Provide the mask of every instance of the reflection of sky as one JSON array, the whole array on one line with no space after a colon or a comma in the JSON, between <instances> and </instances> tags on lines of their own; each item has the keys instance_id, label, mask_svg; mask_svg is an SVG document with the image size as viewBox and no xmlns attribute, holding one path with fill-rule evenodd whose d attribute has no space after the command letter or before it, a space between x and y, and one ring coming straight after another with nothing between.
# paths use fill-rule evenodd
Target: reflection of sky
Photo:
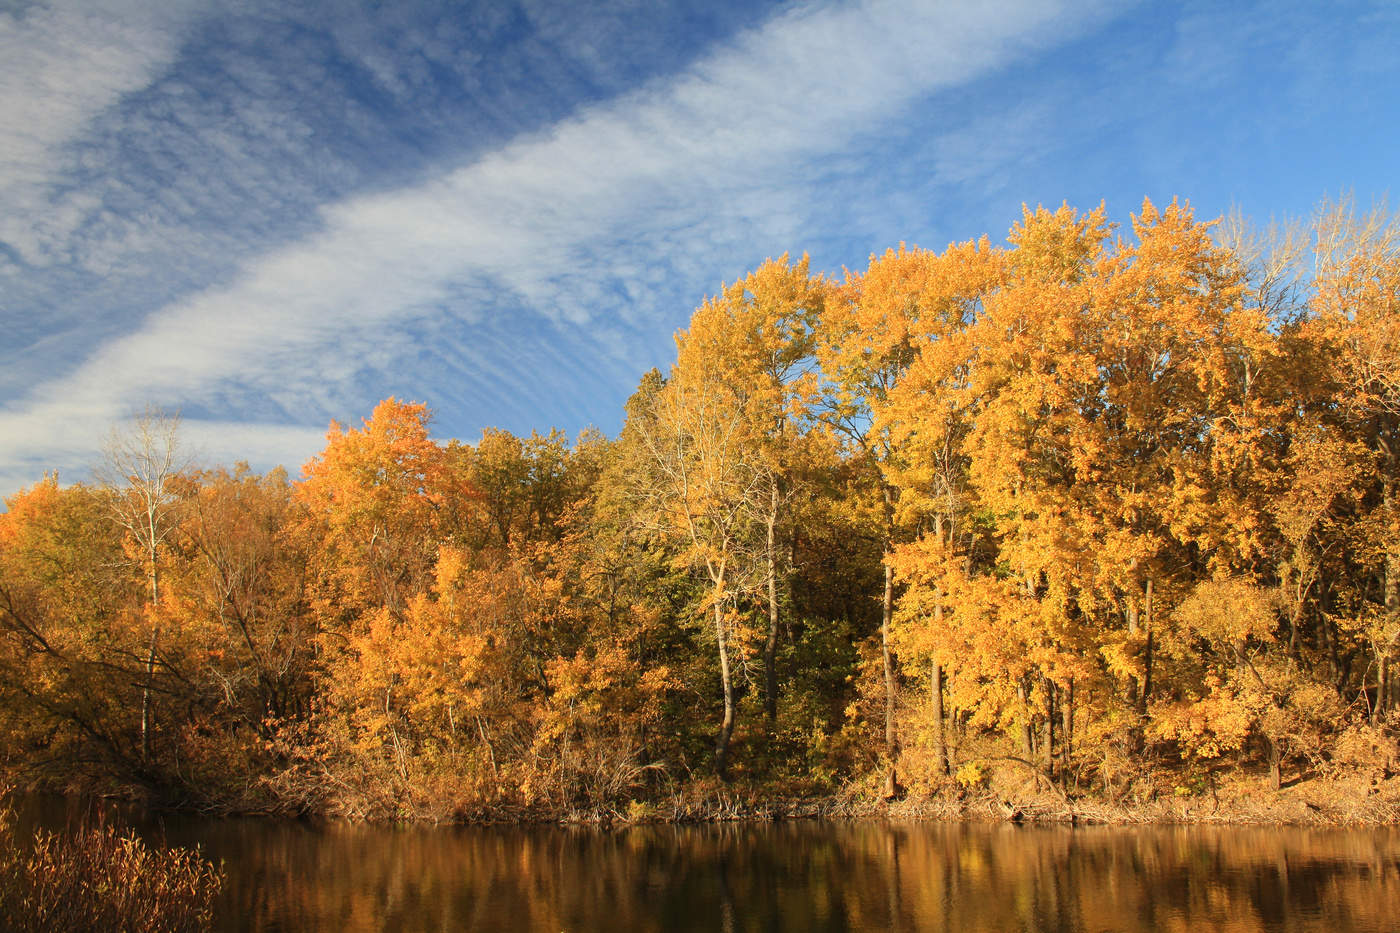
<instances>
[{"instance_id":1,"label":"reflection of sky","mask_svg":"<svg viewBox=\"0 0 1400 933\"><path fill-rule=\"evenodd\" d=\"M474 439L482 426L616 430L623 400L646 368L670 361L672 335L707 292L782 251L812 252L814 267L836 272L902 240L932 246L1007 229L1023 203L1107 204L1121 221L1143 198L1190 197L1205 217L1238 205L1253 215L1306 214L1320 197L1352 188L1363 203L1385 192L1394 171L1400 9L1393 4L1112 5L1014 0L921 13L904 4L655 2L386 4L57 0L0 5L0 468L0 493L34 480L48 467L82 479L110 425L148 402L184 410L187 436L210 459L299 464L319 448L327 420L353 421L388 394L427 401L437 412L437 434Z\"/></svg>"}]
</instances>

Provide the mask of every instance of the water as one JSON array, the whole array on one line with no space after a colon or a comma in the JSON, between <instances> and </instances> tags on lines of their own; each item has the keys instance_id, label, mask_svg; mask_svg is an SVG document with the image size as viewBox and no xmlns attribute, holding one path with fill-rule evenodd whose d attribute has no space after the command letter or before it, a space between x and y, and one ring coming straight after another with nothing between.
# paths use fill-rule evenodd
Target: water
<instances>
[{"instance_id":1,"label":"water","mask_svg":"<svg viewBox=\"0 0 1400 933\"><path fill-rule=\"evenodd\" d=\"M552 828L404 828L333 825L322 827L254 820L206 821L167 817L144 831L178 845L199 844L207 856L223 860L228 877L217 912L221 930L325 931L332 933L371 931L1097 931L1400 931L1400 832L1215 827L1087 828L925 824L835 823L639 827L615 830Z\"/></svg>"}]
</instances>

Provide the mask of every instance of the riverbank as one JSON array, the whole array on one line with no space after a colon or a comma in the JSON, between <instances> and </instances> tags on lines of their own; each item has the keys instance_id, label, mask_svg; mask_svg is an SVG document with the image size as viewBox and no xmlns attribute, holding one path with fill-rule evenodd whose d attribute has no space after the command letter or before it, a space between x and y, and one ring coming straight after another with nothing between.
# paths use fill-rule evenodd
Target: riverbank
<instances>
[{"instance_id":1,"label":"riverbank","mask_svg":"<svg viewBox=\"0 0 1400 933\"><path fill-rule=\"evenodd\" d=\"M973 790L952 785L937 794L910 794L891 800L863 794L859 789L843 795L816 797L765 797L753 790L734 786L706 786L665 800L616 810L609 808L573 811L565 814L499 813L466 822L512 822L599 825L646 823L702 823L742 821L851 820L1102 825L1168 825L1177 824L1307 826L1349 828L1400 826L1400 775L1300 776L1275 792L1253 774L1226 774L1203 786L1143 786L1116 800L1090 795L1068 794L1042 780L1001 781Z\"/></svg>"},{"instance_id":2,"label":"riverbank","mask_svg":"<svg viewBox=\"0 0 1400 933\"><path fill-rule=\"evenodd\" d=\"M1139 824L1291 825L1296 826L1373 827L1400 825L1400 776L1374 781L1360 777L1335 778L1305 777L1275 792L1250 774L1225 777L1209 788L1180 793L1176 787L1145 789L1124 799L1108 800L1100 797L1067 795L1028 783L1009 792L985 793L968 796L947 795L878 802L858 812L863 815L900 819L960 820L966 819L1020 822L1124 825Z\"/></svg>"},{"instance_id":3,"label":"riverbank","mask_svg":"<svg viewBox=\"0 0 1400 933\"><path fill-rule=\"evenodd\" d=\"M587 807L523 806L506 801L451 808L439 800L379 801L375 807L339 806L329 799L321 809L297 811L272 805L263 807L198 805L136 793L73 787L46 791L125 801L145 809L207 817L258 817L273 821L348 822L354 824L485 825L581 825L604 826L831 820L1070 824L1075 825L1190 824L1349 827L1400 826L1400 775L1381 771L1349 771L1325 775L1303 771L1273 791L1266 777L1252 771L1224 769L1190 781L1168 770L1140 776L1120 789L1116 797L1066 790L1040 776L1017 771L992 772L985 781L970 786L949 780L936 787L907 791L893 799L882 796L873 784L853 785L834 795L783 794L766 784L699 779L667 796Z\"/></svg>"}]
</instances>

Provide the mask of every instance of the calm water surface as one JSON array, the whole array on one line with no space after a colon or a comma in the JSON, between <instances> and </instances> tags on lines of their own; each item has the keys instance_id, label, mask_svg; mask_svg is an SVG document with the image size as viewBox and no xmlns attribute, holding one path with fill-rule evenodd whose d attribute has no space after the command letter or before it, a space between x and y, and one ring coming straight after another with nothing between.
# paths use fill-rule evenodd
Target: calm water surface
<instances>
[{"instance_id":1,"label":"calm water surface","mask_svg":"<svg viewBox=\"0 0 1400 933\"><path fill-rule=\"evenodd\" d=\"M225 864L227 880L218 911L220 929L359 933L363 931L1111 931L1400 931L1400 833L1266 828L1048 828L972 825L843 823L572 829L321 827L251 820L204 821L167 817L143 830L172 844L195 845Z\"/></svg>"}]
</instances>

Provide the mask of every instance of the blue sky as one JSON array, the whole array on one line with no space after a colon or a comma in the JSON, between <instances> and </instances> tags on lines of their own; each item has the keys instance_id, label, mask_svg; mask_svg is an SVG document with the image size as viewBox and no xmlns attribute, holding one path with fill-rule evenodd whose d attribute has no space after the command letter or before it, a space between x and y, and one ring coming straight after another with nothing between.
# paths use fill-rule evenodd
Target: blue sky
<instances>
[{"instance_id":1,"label":"blue sky","mask_svg":"<svg viewBox=\"0 0 1400 933\"><path fill-rule=\"evenodd\" d=\"M182 411L184 440L201 462L299 466L322 447L329 419L355 423L387 395L428 402L438 436L475 440L483 427L614 431L640 374L674 358L673 335L703 298L773 255L811 253L814 268L837 272L902 241L935 248L986 233L1000 240L1024 204L1106 205L1120 222L1144 199L1189 198L1202 218L1237 207L1256 218L1307 216L1322 197L1351 192L1364 205L1389 194L1400 157L1400 2L1115 3L996 0L979 3L741 3L728 0L661 0L393 3L168 0L0 0L0 494L59 470L63 480L87 480L112 427L149 404Z\"/></svg>"}]
</instances>

